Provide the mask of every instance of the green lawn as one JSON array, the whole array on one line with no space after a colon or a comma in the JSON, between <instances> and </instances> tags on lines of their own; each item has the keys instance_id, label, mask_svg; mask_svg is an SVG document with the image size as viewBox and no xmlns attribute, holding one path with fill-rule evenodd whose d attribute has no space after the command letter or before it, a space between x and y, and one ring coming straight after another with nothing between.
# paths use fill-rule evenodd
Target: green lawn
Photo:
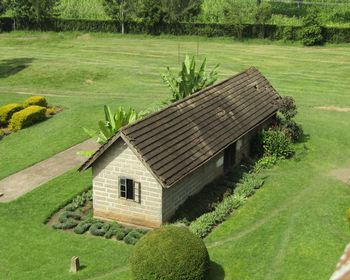
<instances>
[{"instance_id":1,"label":"green lawn","mask_svg":"<svg viewBox=\"0 0 350 280\"><path fill-rule=\"evenodd\" d=\"M318 110L317 106L334 106L350 107L350 46L329 46L317 48L304 48L299 46L269 45L265 41L235 42L225 39L202 39L187 37L166 37L160 38L103 34L86 35L69 33L13 33L0 35L0 104L23 101L30 94L47 94L50 104L63 106L65 110L50 120L12 135L0 141L0 178L5 177L85 139L82 127L94 127L97 120L103 116L102 105L108 104L112 106L129 105L142 110L166 98L167 90L161 83L160 73L166 65L177 67L179 43L181 59L185 53L196 54L199 40L199 57L207 56L210 66L220 62L220 79L239 72L252 65L257 66L268 78L282 95L295 96L300 112L298 118L311 138L305 143L308 150L294 160L281 163L268 172L269 176L265 185L251 200L222 225L217 228L206 240L212 260L216 263L211 274L211 279L306 279L328 279L345 246L350 239L350 231L344 212L350 205L350 188L328 175L333 169L350 167L350 113L344 113ZM131 279L126 263L131 247L123 244L87 236L79 236L47 228L42 222L46 215L63 201L75 195L90 183L90 173L80 175L72 171L43 186L14 202L0 205L0 279ZM68 275L69 261L73 255L79 255L85 267L77 277Z\"/></svg>"}]
</instances>

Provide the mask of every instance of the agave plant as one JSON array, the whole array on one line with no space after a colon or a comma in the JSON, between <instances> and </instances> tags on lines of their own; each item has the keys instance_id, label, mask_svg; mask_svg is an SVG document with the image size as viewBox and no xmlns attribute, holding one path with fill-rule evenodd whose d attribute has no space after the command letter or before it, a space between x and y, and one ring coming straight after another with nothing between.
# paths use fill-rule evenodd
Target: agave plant
<instances>
[{"instance_id":1,"label":"agave plant","mask_svg":"<svg viewBox=\"0 0 350 280\"><path fill-rule=\"evenodd\" d=\"M171 101L174 102L182 99L193 94L194 93L215 83L217 79L218 75L217 68L218 70L219 65L216 65L211 72L207 73L206 70L206 57L203 61L198 71L196 71L196 62L194 57L190 58L187 54L184 61L182 64L182 68L178 75L173 74L168 66L166 72L162 74L163 81L170 89L172 94Z\"/></svg>"},{"instance_id":2,"label":"agave plant","mask_svg":"<svg viewBox=\"0 0 350 280\"><path fill-rule=\"evenodd\" d=\"M123 107L119 107L115 113L112 113L110 107L105 105L104 108L105 116L105 120L98 123L99 127L99 131L91 130L93 129L84 128L84 130L90 137L95 138L98 143L103 144L107 142L109 138L110 138L118 132L120 128L126 125L131 124L142 118L143 114L137 113L134 109L130 108L126 111Z\"/></svg>"}]
</instances>

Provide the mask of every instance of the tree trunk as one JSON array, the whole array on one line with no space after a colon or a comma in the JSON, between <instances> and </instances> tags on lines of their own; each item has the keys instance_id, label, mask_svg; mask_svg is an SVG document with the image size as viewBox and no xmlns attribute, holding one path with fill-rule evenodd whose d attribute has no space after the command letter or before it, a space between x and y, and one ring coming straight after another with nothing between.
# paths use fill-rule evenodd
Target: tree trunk
<instances>
[{"instance_id":1,"label":"tree trunk","mask_svg":"<svg viewBox=\"0 0 350 280\"><path fill-rule=\"evenodd\" d=\"M124 34L125 32L125 25L124 21L122 21L121 26L121 33Z\"/></svg>"}]
</instances>

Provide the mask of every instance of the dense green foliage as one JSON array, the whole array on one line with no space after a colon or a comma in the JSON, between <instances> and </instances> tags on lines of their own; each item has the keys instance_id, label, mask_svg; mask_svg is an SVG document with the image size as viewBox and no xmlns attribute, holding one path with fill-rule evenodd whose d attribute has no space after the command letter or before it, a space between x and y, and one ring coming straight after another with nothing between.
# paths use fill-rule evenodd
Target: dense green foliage
<instances>
[{"instance_id":1,"label":"dense green foliage","mask_svg":"<svg viewBox=\"0 0 350 280\"><path fill-rule=\"evenodd\" d=\"M34 106L33 105L44 107L47 107L48 105L46 98L42 96L32 96L24 101L24 107Z\"/></svg>"},{"instance_id":2,"label":"dense green foliage","mask_svg":"<svg viewBox=\"0 0 350 280\"><path fill-rule=\"evenodd\" d=\"M56 15L57 15L57 8L60 0L34 0L30 1L26 0L8 0L9 5L9 9L10 9L13 16L18 19L32 21L41 22Z\"/></svg>"},{"instance_id":3,"label":"dense green foliage","mask_svg":"<svg viewBox=\"0 0 350 280\"><path fill-rule=\"evenodd\" d=\"M11 119L9 123L9 128L13 131L17 131L30 126L34 124L42 121L45 120L46 116L46 109L45 107L37 106L30 106L26 108L13 114Z\"/></svg>"},{"instance_id":4,"label":"dense green foliage","mask_svg":"<svg viewBox=\"0 0 350 280\"><path fill-rule=\"evenodd\" d=\"M206 237L212 230L216 226L221 223L232 213L234 209L237 209L244 204L247 198L254 194L256 190L260 188L264 184L264 180L253 173L249 174L245 174L242 179L238 182L232 194L223 199L223 201L218 204L213 211L203 214L190 224L190 229L193 233L202 238Z\"/></svg>"},{"instance_id":5,"label":"dense green foliage","mask_svg":"<svg viewBox=\"0 0 350 280\"><path fill-rule=\"evenodd\" d=\"M208 252L202 240L191 233L188 229L183 227L169 226L154 230L145 235L135 246L130 258L131 268L135 280L156 280L160 279L167 280L179 279L186 280L206 280L210 262Z\"/></svg>"},{"instance_id":6,"label":"dense green foliage","mask_svg":"<svg viewBox=\"0 0 350 280\"><path fill-rule=\"evenodd\" d=\"M199 69L196 69L196 63L194 55L191 59L187 54L184 61L182 64L182 69L178 74L174 74L170 69L170 67L167 67L167 71L162 74L163 82L170 88L171 94L171 102L177 101L187 97L200 90L214 84L217 79L218 75L217 68L218 70L218 65L216 66L208 73L206 67L206 57L203 61Z\"/></svg>"},{"instance_id":7,"label":"dense green foliage","mask_svg":"<svg viewBox=\"0 0 350 280\"><path fill-rule=\"evenodd\" d=\"M60 0L60 3L58 7L59 15L61 18L65 18L72 19L70 18L79 19L109 19L109 18L104 9L103 4L103 0Z\"/></svg>"},{"instance_id":8,"label":"dense green foliage","mask_svg":"<svg viewBox=\"0 0 350 280\"><path fill-rule=\"evenodd\" d=\"M13 114L23 109L23 105L22 104L18 104L14 103L12 104L8 104L0 107L0 126L6 126L10 120Z\"/></svg>"},{"instance_id":9,"label":"dense green foliage","mask_svg":"<svg viewBox=\"0 0 350 280\"><path fill-rule=\"evenodd\" d=\"M135 18L135 13L137 2L138 1L132 0L103 0L103 4L107 15L111 16L110 17L118 22L120 22L121 26L121 33L124 34L125 32L125 23L129 20L133 19L133 15Z\"/></svg>"},{"instance_id":10,"label":"dense green foliage","mask_svg":"<svg viewBox=\"0 0 350 280\"><path fill-rule=\"evenodd\" d=\"M278 124L290 137L293 142L299 142L303 139L304 135L303 129L301 125L295 121L295 118L297 114L297 108L295 102L293 98L289 96L284 96L281 101L279 110L280 114L278 114L277 118Z\"/></svg>"},{"instance_id":11,"label":"dense green foliage","mask_svg":"<svg viewBox=\"0 0 350 280\"><path fill-rule=\"evenodd\" d=\"M264 152L265 155L269 156L273 156L277 158L283 158L281 159L289 158L294 154L294 150L292 144L291 138L286 133L284 130L278 127L274 127L263 131L262 136L262 140Z\"/></svg>"},{"instance_id":12,"label":"dense green foliage","mask_svg":"<svg viewBox=\"0 0 350 280\"><path fill-rule=\"evenodd\" d=\"M323 44L324 38L323 40L321 25L317 12L312 12L305 17L303 21L303 27L301 31L301 37L302 43L306 46L310 46L319 45Z\"/></svg>"},{"instance_id":13,"label":"dense green foliage","mask_svg":"<svg viewBox=\"0 0 350 280\"><path fill-rule=\"evenodd\" d=\"M136 112L134 109L130 108L126 111L123 107L119 107L115 113L112 113L110 107L105 105L104 107L105 117L105 121L99 121L99 132L93 130L84 128L84 131L90 136L97 139L96 140L98 143L103 144L107 142L109 138L116 134L122 127L126 125L131 124L142 118L141 114Z\"/></svg>"}]
</instances>

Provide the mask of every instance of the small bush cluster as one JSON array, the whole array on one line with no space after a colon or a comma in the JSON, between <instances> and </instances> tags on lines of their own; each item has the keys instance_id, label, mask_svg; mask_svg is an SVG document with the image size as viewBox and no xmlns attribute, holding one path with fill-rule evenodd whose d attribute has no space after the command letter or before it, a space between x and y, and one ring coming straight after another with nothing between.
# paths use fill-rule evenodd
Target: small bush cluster
<instances>
[{"instance_id":1,"label":"small bush cluster","mask_svg":"<svg viewBox=\"0 0 350 280\"><path fill-rule=\"evenodd\" d=\"M7 104L7 105L0 107L0 125L2 126L7 126L13 114L23 109L23 106L20 104Z\"/></svg>"},{"instance_id":2,"label":"small bush cluster","mask_svg":"<svg viewBox=\"0 0 350 280\"><path fill-rule=\"evenodd\" d=\"M23 105L21 104L8 104L4 106L0 107L0 127L8 128L8 131L12 130L14 132L32 125L36 123L46 119L46 117L50 117L58 112L58 108L54 107L48 107L48 104L46 98L42 96L32 96L24 101Z\"/></svg>"},{"instance_id":3,"label":"small bush cluster","mask_svg":"<svg viewBox=\"0 0 350 280\"><path fill-rule=\"evenodd\" d=\"M254 174L247 174L240 180L235 189L233 195L227 197L220 203L216 207L214 211L204 214L198 218L190 224L190 229L193 233L202 238L206 237L212 230L215 226L221 223L236 209L243 205L247 198L254 194L256 190L260 188L263 185L264 181L263 179L258 177Z\"/></svg>"},{"instance_id":4,"label":"small bush cluster","mask_svg":"<svg viewBox=\"0 0 350 280\"><path fill-rule=\"evenodd\" d=\"M93 223L90 228L89 230L92 235L99 236L104 236L109 229L110 228L110 224L98 221L94 223Z\"/></svg>"},{"instance_id":5,"label":"small bush cluster","mask_svg":"<svg viewBox=\"0 0 350 280\"><path fill-rule=\"evenodd\" d=\"M70 203L64 208L69 211L74 211L81 207L83 207L88 202L92 202L93 197L92 196L92 190L89 190L79 195L73 199L71 203Z\"/></svg>"},{"instance_id":6,"label":"small bush cluster","mask_svg":"<svg viewBox=\"0 0 350 280\"><path fill-rule=\"evenodd\" d=\"M31 106L36 106L47 107L48 105L48 103L45 97L41 96L32 96L25 100L23 105L24 105L25 108Z\"/></svg>"},{"instance_id":7,"label":"small bush cluster","mask_svg":"<svg viewBox=\"0 0 350 280\"><path fill-rule=\"evenodd\" d=\"M89 219L81 221L74 229L74 232L77 234L83 234L88 231L92 224L92 221Z\"/></svg>"},{"instance_id":8,"label":"small bush cluster","mask_svg":"<svg viewBox=\"0 0 350 280\"><path fill-rule=\"evenodd\" d=\"M302 126L295 121L294 119L297 114L297 108L295 102L295 101L292 97L288 96L284 97L283 97L280 103L279 110L278 119L278 123L279 127L283 128L285 132L289 135L291 139L294 143L299 142L303 139L304 135L304 132Z\"/></svg>"},{"instance_id":9,"label":"small bush cluster","mask_svg":"<svg viewBox=\"0 0 350 280\"><path fill-rule=\"evenodd\" d=\"M156 280L160 279L165 280L181 279L185 280L203 280L207 279L210 263L209 255L204 243L202 240L193 234L185 227L167 226L162 228L154 230L143 237L136 245L130 257L130 261L132 274L135 280Z\"/></svg>"},{"instance_id":10,"label":"small bush cluster","mask_svg":"<svg viewBox=\"0 0 350 280\"><path fill-rule=\"evenodd\" d=\"M265 155L275 157L281 159L287 159L291 157L294 153L294 148L293 150L292 142L290 137L286 132L286 131L278 127L274 127L263 131L262 136L262 141L264 152Z\"/></svg>"},{"instance_id":11,"label":"small bush cluster","mask_svg":"<svg viewBox=\"0 0 350 280\"><path fill-rule=\"evenodd\" d=\"M59 215L58 218L59 223L52 226L55 229L72 229L74 233L81 235L89 231L91 235L103 237L107 239L115 238L116 240L123 241L127 244L135 245L139 239L148 232L148 230L142 229L133 229L124 227L116 222L108 223L110 222L104 222L93 218L91 210L92 190L90 189L77 196L69 202L67 200L68 205L60 207L64 209ZM48 222L49 218L44 221Z\"/></svg>"},{"instance_id":12,"label":"small bush cluster","mask_svg":"<svg viewBox=\"0 0 350 280\"><path fill-rule=\"evenodd\" d=\"M45 120L46 116L46 109L45 107L35 106L30 106L14 114L13 115L10 121L9 126L11 130L16 131L17 131L30 126L41 121Z\"/></svg>"}]
</instances>

